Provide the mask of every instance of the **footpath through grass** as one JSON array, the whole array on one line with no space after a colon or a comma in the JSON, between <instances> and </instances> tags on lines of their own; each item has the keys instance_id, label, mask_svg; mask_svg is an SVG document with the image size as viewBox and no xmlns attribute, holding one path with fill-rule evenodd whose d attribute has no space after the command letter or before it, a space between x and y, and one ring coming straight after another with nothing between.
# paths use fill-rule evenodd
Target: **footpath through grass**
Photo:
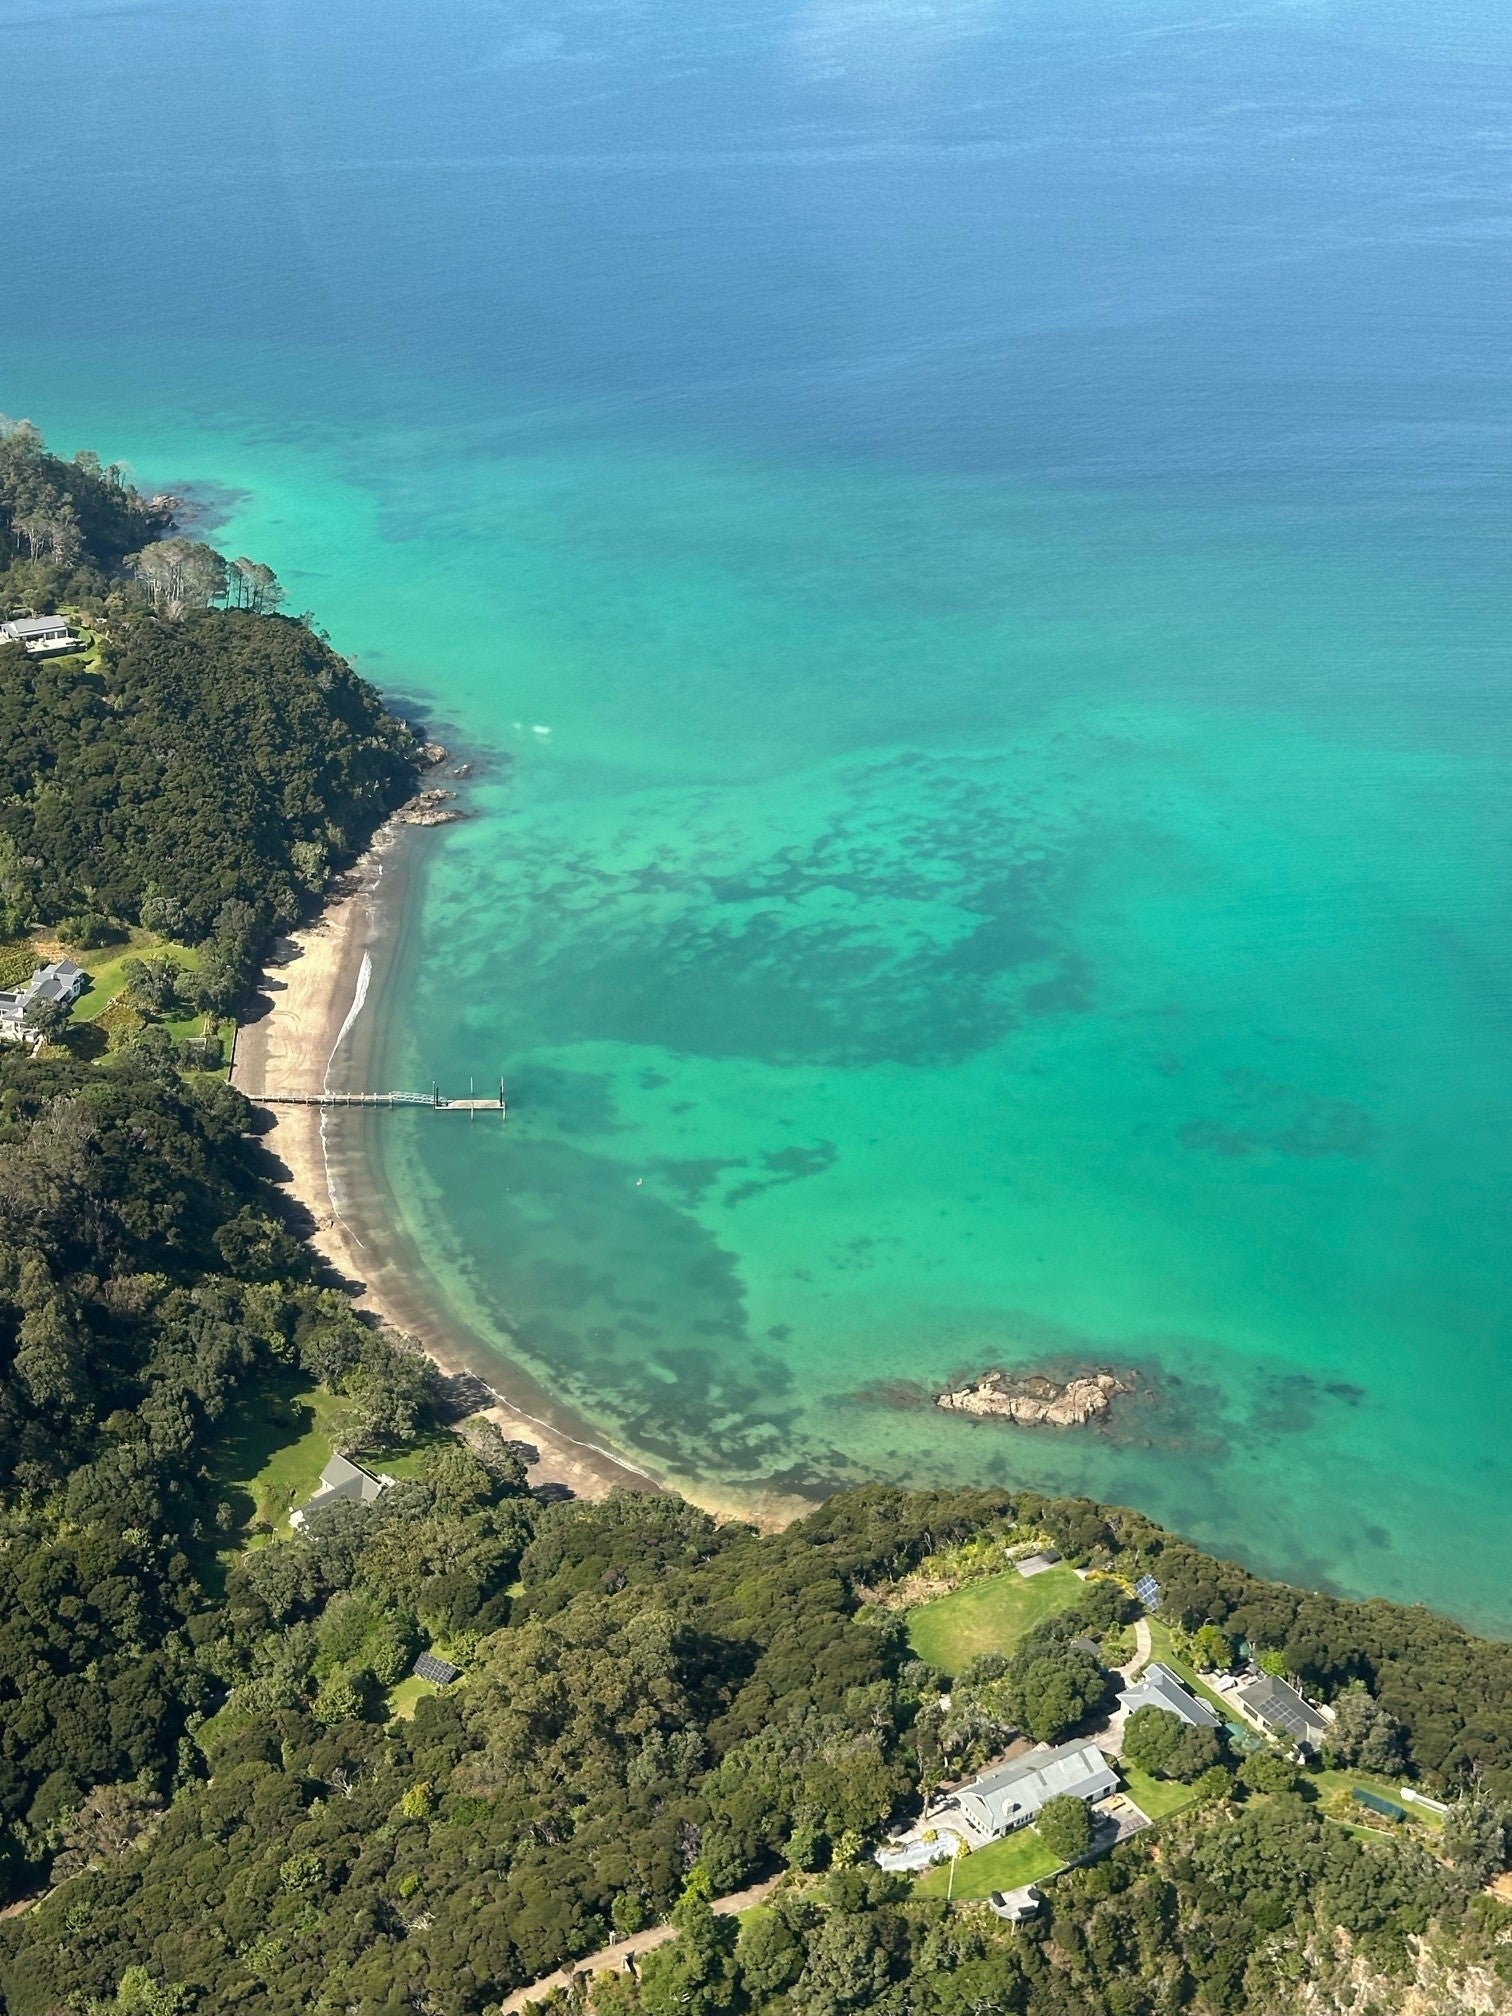
<instances>
[{"instance_id":1,"label":"footpath through grass","mask_svg":"<svg viewBox=\"0 0 1512 2016\"><path fill-rule=\"evenodd\" d=\"M1073 1570L1061 1563L1031 1578L1020 1577L1016 1569L969 1581L949 1594L920 1605L907 1615L909 1640L918 1656L944 1675L956 1676L976 1657L989 1652L1010 1653L1024 1635L1042 1619L1072 1605L1083 1588Z\"/></svg>"},{"instance_id":2,"label":"footpath through grass","mask_svg":"<svg viewBox=\"0 0 1512 2016\"><path fill-rule=\"evenodd\" d=\"M916 1887L920 1896L943 1897L948 1893L963 1901L981 1900L995 1891L1008 1891L1045 1879L1062 1866L1060 1859L1047 1847L1033 1827L1027 1827L957 1860L953 1888L950 1879L950 1863L937 1863L921 1876Z\"/></svg>"}]
</instances>

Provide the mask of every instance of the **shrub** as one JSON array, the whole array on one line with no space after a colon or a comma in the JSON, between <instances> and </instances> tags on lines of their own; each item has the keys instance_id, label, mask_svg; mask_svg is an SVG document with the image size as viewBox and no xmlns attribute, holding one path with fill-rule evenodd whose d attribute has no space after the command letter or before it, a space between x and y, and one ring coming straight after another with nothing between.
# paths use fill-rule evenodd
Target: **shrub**
<instances>
[{"instance_id":1,"label":"shrub","mask_svg":"<svg viewBox=\"0 0 1512 2016\"><path fill-rule=\"evenodd\" d=\"M1297 1784L1297 1773L1290 1761L1273 1751L1258 1751L1246 1758L1241 1765L1239 1775L1243 1784L1251 1791L1270 1794L1277 1794L1294 1790Z\"/></svg>"},{"instance_id":2,"label":"shrub","mask_svg":"<svg viewBox=\"0 0 1512 2016\"><path fill-rule=\"evenodd\" d=\"M1083 1801L1067 1794L1050 1799L1041 1810L1035 1823L1037 1831L1047 1847L1064 1861L1071 1861L1086 1852L1091 1842L1093 1827L1091 1815Z\"/></svg>"},{"instance_id":3,"label":"shrub","mask_svg":"<svg viewBox=\"0 0 1512 2016\"><path fill-rule=\"evenodd\" d=\"M1125 1729L1123 1754L1127 1760L1141 1770L1158 1775L1164 1771L1181 1738L1185 1725L1176 1713L1148 1704L1138 1709L1130 1716Z\"/></svg>"}]
</instances>

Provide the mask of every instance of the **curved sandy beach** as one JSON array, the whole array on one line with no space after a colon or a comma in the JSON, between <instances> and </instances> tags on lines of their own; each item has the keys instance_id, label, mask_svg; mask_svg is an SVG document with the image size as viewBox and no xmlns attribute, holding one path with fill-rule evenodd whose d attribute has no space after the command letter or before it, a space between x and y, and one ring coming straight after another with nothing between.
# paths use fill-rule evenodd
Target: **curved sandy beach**
<instances>
[{"instance_id":1,"label":"curved sandy beach","mask_svg":"<svg viewBox=\"0 0 1512 2016\"><path fill-rule=\"evenodd\" d=\"M363 859L336 884L318 920L275 944L260 987L272 1007L237 1031L231 1081L254 1103L267 1094L312 1093L337 1088L347 1039L362 1009L375 960L386 956L389 927L386 881L393 879L407 845L426 840L423 832L390 821ZM310 1240L366 1311L417 1341L448 1376L477 1379L480 1375L444 1337L396 1266L376 1255L341 1206L333 1176L330 1129L362 1123L363 1116L313 1107L268 1108L272 1121L263 1143L282 1166L282 1185L311 1220ZM495 1401L484 1410L508 1437L531 1444L540 1454L529 1470L531 1485L562 1484L580 1497L602 1498L616 1485L655 1490L655 1481L513 1405L488 1382Z\"/></svg>"}]
</instances>

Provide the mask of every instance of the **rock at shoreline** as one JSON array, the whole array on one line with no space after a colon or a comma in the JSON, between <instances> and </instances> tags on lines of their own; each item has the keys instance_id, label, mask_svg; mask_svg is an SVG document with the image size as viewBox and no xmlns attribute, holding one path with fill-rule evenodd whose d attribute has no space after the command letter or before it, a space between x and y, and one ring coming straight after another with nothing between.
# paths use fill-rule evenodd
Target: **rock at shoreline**
<instances>
[{"instance_id":1,"label":"rock at shoreline","mask_svg":"<svg viewBox=\"0 0 1512 2016\"><path fill-rule=\"evenodd\" d=\"M433 767L446 761L449 753L445 746L436 741L427 741L422 745L421 758L426 765Z\"/></svg>"},{"instance_id":2,"label":"rock at shoreline","mask_svg":"<svg viewBox=\"0 0 1512 2016\"><path fill-rule=\"evenodd\" d=\"M1113 1398L1131 1391L1130 1384L1106 1369L1060 1381L1037 1375L1013 1376L1001 1370L990 1370L961 1388L936 1395L936 1405L944 1410L964 1413L977 1418L1006 1420L1022 1425L1080 1427L1107 1410Z\"/></svg>"},{"instance_id":3,"label":"rock at shoreline","mask_svg":"<svg viewBox=\"0 0 1512 2016\"><path fill-rule=\"evenodd\" d=\"M433 827L455 822L466 816L453 804L456 793L441 789L431 789L419 793L398 810L395 816L397 823L422 827Z\"/></svg>"}]
</instances>

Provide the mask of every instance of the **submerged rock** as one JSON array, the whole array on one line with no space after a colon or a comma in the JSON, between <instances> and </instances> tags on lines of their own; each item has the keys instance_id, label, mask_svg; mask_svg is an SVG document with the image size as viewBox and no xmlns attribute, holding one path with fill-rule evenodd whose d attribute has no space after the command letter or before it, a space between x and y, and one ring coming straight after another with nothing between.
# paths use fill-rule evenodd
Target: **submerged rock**
<instances>
[{"instance_id":1,"label":"submerged rock","mask_svg":"<svg viewBox=\"0 0 1512 2016\"><path fill-rule=\"evenodd\" d=\"M1059 1381L1038 1375L1013 1375L997 1368L986 1372L961 1388L936 1395L937 1407L986 1419L1002 1419L1022 1425L1081 1426L1107 1410L1113 1398L1131 1391L1130 1382L1105 1369Z\"/></svg>"}]
</instances>

